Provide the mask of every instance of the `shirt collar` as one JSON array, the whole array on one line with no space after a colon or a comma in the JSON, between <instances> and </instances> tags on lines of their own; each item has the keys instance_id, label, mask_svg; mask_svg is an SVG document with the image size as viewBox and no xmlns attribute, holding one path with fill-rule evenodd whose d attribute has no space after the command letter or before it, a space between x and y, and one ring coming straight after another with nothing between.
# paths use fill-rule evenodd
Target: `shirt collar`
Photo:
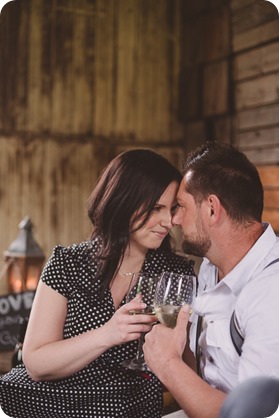
<instances>
[{"instance_id":1,"label":"shirt collar","mask_svg":"<svg viewBox=\"0 0 279 418\"><path fill-rule=\"evenodd\" d=\"M217 275L217 268L208 259L204 258L203 272L202 276L203 290L210 293L218 287L227 286L235 296L238 296L242 289L252 276L258 267L264 260L276 242L276 236L270 224L266 223L263 223L264 232L249 251L239 263L218 283L215 278Z\"/></svg>"}]
</instances>

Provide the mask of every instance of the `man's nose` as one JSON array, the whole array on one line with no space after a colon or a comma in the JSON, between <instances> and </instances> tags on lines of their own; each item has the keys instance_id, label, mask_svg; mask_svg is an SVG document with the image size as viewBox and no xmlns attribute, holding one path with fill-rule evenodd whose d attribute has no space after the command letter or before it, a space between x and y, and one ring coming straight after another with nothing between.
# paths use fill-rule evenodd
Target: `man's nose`
<instances>
[{"instance_id":1,"label":"man's nose","mask_svg":"<svg viewBox=\"0 0 279 418\"><path fill-rule=\"evenodd\" d=\"M180 210L179 207L173 215L172 218L172 224L175 225L181 225L181 221Z\"/></svg>"}]
</instances>

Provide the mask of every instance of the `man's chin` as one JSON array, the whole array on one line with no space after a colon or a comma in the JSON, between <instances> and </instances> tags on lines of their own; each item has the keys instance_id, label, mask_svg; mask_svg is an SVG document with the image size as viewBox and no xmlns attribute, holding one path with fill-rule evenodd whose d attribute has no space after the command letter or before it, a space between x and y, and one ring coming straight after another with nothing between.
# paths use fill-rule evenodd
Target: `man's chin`
<instances>
[{"instance_id":1,"label":"man's chin","mask_svg":"<svg viewBox=\"0 0 279 418\"><path fill-rule=\"evenodd\" d=\"M194 244L187 242L188 241L183 241L182 244L182 250L185 254L200 257L204 257L205 255L204 251L203 251Z\"/></svg>"}]
</instances>

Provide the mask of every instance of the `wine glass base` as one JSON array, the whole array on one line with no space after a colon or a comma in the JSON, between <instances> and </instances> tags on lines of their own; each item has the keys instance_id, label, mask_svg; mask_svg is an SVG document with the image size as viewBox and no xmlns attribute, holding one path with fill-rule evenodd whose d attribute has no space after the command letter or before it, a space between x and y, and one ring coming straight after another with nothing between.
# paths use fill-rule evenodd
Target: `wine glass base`
<instances>
[{"instance_id":1,"label":"wine glass base","mask_svg":"<svg viewBox=\"0 0 279 418\"><path fill-rule=\"evenodd\" d=\"M136 359L136 358L132 360L125 360L122 364L122 366L128 369L132 370L149 371L149 370L148 366L144 363L142 359Z\"/></svg>"}]
</instances>

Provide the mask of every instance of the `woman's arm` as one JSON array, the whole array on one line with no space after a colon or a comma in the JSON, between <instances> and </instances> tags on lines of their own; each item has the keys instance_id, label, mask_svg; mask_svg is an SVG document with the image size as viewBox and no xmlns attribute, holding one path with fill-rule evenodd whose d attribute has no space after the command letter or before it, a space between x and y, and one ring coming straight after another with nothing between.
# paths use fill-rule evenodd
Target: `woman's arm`
<instances>
[{"instance_id":1,"label":"woman's arm","mask_svg":"<svg viewBox=\"0 0 279 418\"><path fill-rule=\"evenodd\" d=\"M66 377L82 369L111 347L120 344L139 338L141 332L146 332L150 330L150 326L139 322L152 323L152 317L145 315L129 315L129 310L134 309L141 309L144 305L139 300L134 300L118 309L111 319L103 326L97 329L91 330L69 339L63 339L63 335L64 325L67 313L67 299L63 296L42 282L40 281L33 304L25 338L23 348L23 360L27 370L33 380L52 380Z\"/></svg>"}]
</instances>

